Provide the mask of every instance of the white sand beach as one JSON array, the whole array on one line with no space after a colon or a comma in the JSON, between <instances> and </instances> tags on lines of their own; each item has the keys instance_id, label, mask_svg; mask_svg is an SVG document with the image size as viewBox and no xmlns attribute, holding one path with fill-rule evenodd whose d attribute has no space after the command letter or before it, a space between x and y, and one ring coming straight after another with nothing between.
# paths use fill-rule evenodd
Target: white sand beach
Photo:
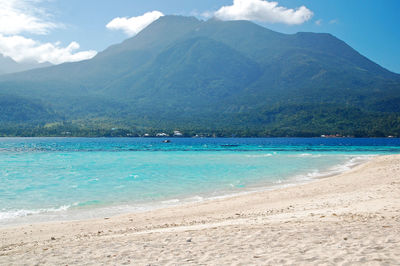
<instances>
[{"instance_id":1,"label":"white sand beach","mask_svg":"<svg viewBox=\"0 0 400 266\"><path fill-rule=\"evenodd\" d=\"M318 180L308 184L271 191L260 192L228 198L140 213L102 219L71 222L54 222L6 228L0 229L0 265L7 265L202 265L355 265L359 264L376 265L400 265L400 155L379 156L345 173Z\"/></svg>"}]
</instances>

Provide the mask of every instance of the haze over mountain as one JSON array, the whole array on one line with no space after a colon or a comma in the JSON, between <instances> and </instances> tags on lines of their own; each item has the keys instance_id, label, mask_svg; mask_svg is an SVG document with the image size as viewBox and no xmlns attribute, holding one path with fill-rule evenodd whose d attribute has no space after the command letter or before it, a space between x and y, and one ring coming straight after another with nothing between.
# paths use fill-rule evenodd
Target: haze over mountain
<instances>
[{"instance_id":1,"label":"haze over mountain","mask_svg":"<svg viewBox=\"0 0 400 266\"><path fill-rule=\"evenodd\" d=\"M53 65L49 63L43 63L29 62L31 63L26 62L22 63L18 63L9 57L3 56L5 55L0 54L0 75L13 73L25 71L33 69L51 66Z\"/></svg>"},{"instance_id":2,"label":"haze over mountain","mask_svg":"<svg viewBox=\"0 0 400 266\"><path fill-rule=\"evenodd\" d=\"M344 42L329 34L303 32L290 35L275 32L247 21L222 21L216 20L200 21L193 17L165 16L154 22L134 37L110 47L90 60L59 65L0 77L0 120L4 134L20 135L29 128L32 135L43 130L49 134L57 134L63 130L81 132L93 131L102 134L110 127L122 128L132 133L156 130L167 130L180 129L190 133L203 132L209 134L216 132L221 135L239 135L310 136L335 133L366 136L400 135L400 75L390 72L360 54Z\"/></svg>"}]
</instances>

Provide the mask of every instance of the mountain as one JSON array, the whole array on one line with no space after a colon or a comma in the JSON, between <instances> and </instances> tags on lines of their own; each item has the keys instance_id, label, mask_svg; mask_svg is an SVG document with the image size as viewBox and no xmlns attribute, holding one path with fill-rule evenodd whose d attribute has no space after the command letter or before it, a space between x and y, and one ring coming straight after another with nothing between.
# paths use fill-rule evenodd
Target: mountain
<instances>
[{"instance_id":1,"label":"mountain","mask_svg":"<svg viewBox=\"0 0 400 266\"><path fill-rule=\"evenodd\" d=\"M9 57L3 56L5 55L0 54L0 75L5 74L20 72L38 68L47 67L52 65L49 63L39 63L33 62L29 63L29 62L22 63L18 63Z\"/></svg>"},{"instance_id":2,"label":"mountain","mask_svg":"<svg viewBox=\"0 0 400 266\"><path fill-rule=\"evenodd\" d=\"M19 65L18 64L18 63L11 59L12 58L6 57L0 54L0 75L3 74L11 73L16 72L18 72L14 70L17 70Z\"/></svg>"},{"instance_id":3,"label":"mountain","mask_svg":"<svg viewBox=\"0 0 400 266\"><path fill-rule=\"evenodd\" d=\"M37 131L46 133L50 126L55 135L60 130L74 131L78 135L108 134L109 128L119 128L134 135L159 130L171 131L179 128L189 135L198 133L223 135L258 136L316 136L322 134L337 134L361 136L371 136L400 135L400 75L390 72L360 54L344 42L329 34L313 33L281 34L247 21L222 21L216 20L200 21L193 17L165 16L154 22L134 37L110 47L90 60L65 64L13 74L0 76L0 102L13 97L25 105L36 106L26 110L30 115L20 115L23 119L8 121L2 132L6 135L18 134L16 128L32 128L32 124L36 125ZM14 115L12 108L8 108L0 119Z\"/></svg>"}]
</instances>

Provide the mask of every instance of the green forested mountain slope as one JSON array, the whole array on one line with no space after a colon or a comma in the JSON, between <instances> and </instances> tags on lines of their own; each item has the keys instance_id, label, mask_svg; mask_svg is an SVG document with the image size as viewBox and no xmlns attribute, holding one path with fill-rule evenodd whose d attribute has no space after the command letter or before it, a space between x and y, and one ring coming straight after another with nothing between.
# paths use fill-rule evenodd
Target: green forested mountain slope
<instances>
[{"instance_id":1,"label":"green forested mountain slope","mask_svg":"<svg viewBox=\"0 0 400 266\"><path fill-rule=\"evenodd\" d=\"M91 131L118 127L134 134L148 131L182 129L191 134L202 132L206 134L218 133L224 135L312 135L336 133L363 136L400 135L400 75L390 72L361 55L345 43L330 34L300 33L290 35L278 33L246 21L200 21L194 18L175 16L165 16L154 22L136 36L121 43L110 47L91 60L66 64L9 75L0 76L0 100L7 101L10 97L26 106L27 102L36 104L17 113L11 108L4 108L0 121L7 121L7 128L11 124L14 129L36 124L37 132L47 129L49 123L66 130L70 127L84 135ZM30 115L23 115L26 110Z\"/></svg>"}]
</instances>

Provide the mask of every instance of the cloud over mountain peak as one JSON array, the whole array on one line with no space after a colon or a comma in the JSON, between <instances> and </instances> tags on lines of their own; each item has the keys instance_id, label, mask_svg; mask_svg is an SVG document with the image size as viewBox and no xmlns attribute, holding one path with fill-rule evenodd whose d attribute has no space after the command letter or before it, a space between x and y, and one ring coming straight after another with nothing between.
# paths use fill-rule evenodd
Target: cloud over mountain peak
<instances>
[{"instance_id":1,"label":"cloud over mountain peak","mask_svg":"<svg viewBox=\"0 0 400 266\"><path fill-rule=\"evenodd\" d=\"M306 7L302 6L296 9L291 9L284 7L278 5L278 2L273 2L262 0L234 0L232 6L224 6L214 13L215 17L222 20L248 20L273 23L282 23L292 25L302 24L312 18L313 12Z\"/></svg>"},{"instance_id":2,"label":"cloud over mountain peak","mask_svg":"<svg viewBox=\"0 0 400 266\"><path fill-rule=\"evenodd\" d=\"M121 30L126 34L129 36L133 36L137 34L145 28L150 24L164 15L162 12L158 11L151 11L153 12L148 12L140 16L128 18L126 17L119 17L115 18L106 25L107 28L111 30Z\"/></svg>"}]
</instances>

